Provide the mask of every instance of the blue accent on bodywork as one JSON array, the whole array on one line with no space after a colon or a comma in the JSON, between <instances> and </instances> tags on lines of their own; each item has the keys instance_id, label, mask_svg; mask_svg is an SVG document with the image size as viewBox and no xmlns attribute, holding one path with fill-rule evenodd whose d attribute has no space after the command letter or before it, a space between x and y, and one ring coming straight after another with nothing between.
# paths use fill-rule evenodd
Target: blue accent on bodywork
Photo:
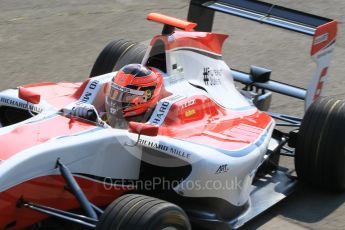
<instances>
[{"instance_id":1,"label":"blue accent on bodywork","mask_svg":"<svg viewBox=\"0 0 345 230\"><path fill-rule=\"evenodd\" d=\"M273 123L271 123L268 127L256 142L253 143L242 149L233 151L220 148L217 148L209 145L197 143L195 142L188 142L195 144L209 148L211 148L228 156L237 158L246 156L253 152L253 151L261 146L265 141L268 137L268 130L271 130ZM187 142L186 140L179 139L180 141L184 141Z\"/></svg>"},{"instance_id":2,"label":"blue accent on bodywork","mask_svg":"<svg viewBox=\"0 0 345 230\"><path fill-rule=\"evenodd\" d=\"M252 144L251 144L243 149L236 151L231 151L223 149L217 148L215 148L216 150L225 154L232 157L243 157L249 154L262 145L267 138L268 137L268 133L267 130L269 130L271 126L266 130L265 130L264 134L260 136L260 137L257 141Z\"/></svg>"}]
</instances>

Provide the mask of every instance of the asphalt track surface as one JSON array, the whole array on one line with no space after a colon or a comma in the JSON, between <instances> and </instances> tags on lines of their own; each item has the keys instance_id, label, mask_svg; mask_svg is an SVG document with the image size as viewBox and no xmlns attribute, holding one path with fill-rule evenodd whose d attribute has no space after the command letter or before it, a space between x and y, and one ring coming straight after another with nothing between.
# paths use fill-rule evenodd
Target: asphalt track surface
<instances>
[{"instance_id":1,"label":"asphalt track surface","mask_svg":"<svg viewBox=\"0 0 345 230\"><path fill-rule=\"evenodd\" d=\"M115 37L129 38L138 41L148 42L150 38L161 31L161 25L146 21L145 17L148 12L159 12L186 19L188 8L188 1L184 0L165 1L155 0L116 0L110 1L100 0L96 1L88 0L0 0L0 71L1 77L0 90L24 84L45 81L81 81L87 77L98 54L105 44ZM230 38L226 42L223 50L225 59L231 67L246 71L253 64L273 69L272 78L276 80L299 86L305 87L313 71L314 63L310 60L309 53L311 41L309 37L234 17L221 14L217 14L213 31L230 34ZM294 194L246 225L246 229L345 229L345 195L327 194L301 186ZM339 34L330 72L328 88L329 95L341 98L345 97L344 81L345 73L345 0L266 0L272 3L336 19L339 23ZM303 103L295 99L291 99L275 94L271 110L296 115L303 115ZM288 160L284 160L288 164L292 165Z\"/></svg>"}]
</instances>

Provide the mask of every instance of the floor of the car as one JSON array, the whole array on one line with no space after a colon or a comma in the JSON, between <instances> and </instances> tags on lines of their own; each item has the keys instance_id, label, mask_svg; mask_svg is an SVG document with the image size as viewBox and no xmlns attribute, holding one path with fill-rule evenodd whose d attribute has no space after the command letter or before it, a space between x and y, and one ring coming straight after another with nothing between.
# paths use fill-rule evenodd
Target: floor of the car
<instances>
[{"instance_id":1,"label":"floor of the car","mask_svg":"<svg viewBox=\"0 0 345 230\"><path fill-rule=\"evenodd\" d=\"M288 172L282 168L276 171L259 178L253 183L252 187L250 205L249 209L241 216L235 220L232 226L235 229L240 227L247 222L266 210L285 198L289 195L294 191L296 187L297 181L294 177L289 176Z\"/></svg>"}]
</instances>

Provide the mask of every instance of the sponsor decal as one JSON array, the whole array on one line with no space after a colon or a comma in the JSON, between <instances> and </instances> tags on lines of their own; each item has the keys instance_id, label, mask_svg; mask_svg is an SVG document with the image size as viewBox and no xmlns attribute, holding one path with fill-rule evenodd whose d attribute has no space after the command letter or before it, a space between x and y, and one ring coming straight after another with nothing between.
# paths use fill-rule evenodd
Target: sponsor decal
<instances>
[{"instance_id":1,"label":"sponsor decal","mask_svg":"<svg viewBox=\"0 0 345 230\"><path fill-rule=\"evenodd\" d=\"M225 173L229 171L228 164L223 164L222 166L221 164L215 173L216 174Z\"/></svg>"},{"instance_id":2,"label":"sponsor decal","mask_svg":"<svg viewBox=\"0 0 345 230\"><path fill-rule=\"evenodd\" d=\"M205 84L205 85L210 86L220 85L221 83L220 77L222 76L222 70L220 69L211 69L208 67L204 67L203 70L203 80Z\"/></svg>"},{"instance_id":3,"label":"sponsor decal","mask_svg":"<svg viewBox=\"0 0 345 230\"><path fill-rule=\"evenodd\" d=\"M84 104L93 104L94 101L100 91L103 90L103 86L109 82L110 76L109 74L107 74L97 77L94 78L90 80L83 93L79 99L78 102L75 103L75 105Z\"/></svg>"},{"instance_id":4,"label":"sponsor decal","mask_svg":"<svg viewBox=\"0 0 345 230\"><path fill-rule=\"evenodd\" d=\"M36 113L39 113L43 111L43 108L35 106L30 103L26 103L12 98L2 97L1 97L0 101L1 103L13 106L19 108L32 111Z\"/></svg>"},{"instance_id":5,"label":"sponsor decal","mask_svg":"<svg viewBox=\"0 0 345 230\"><path fill-rule=\"evenodd\" d=\"M150 99L152 96L152 91L150 90L146 90L144 95L148 98L146 99Z\"/></svg>"},{"instance_id":6,"label":"sponsor decal","mask_svg":"<svg viewBox=\"0 0 345 230\"><path fill-rule=\"evenodd\" d=\"M189 109L191 110L187 110L185 113L185 117L189 117L195 114L196 112L196 110L194 109Z\"/></svg>"},{"instance_id":7,"label":"sponsor decal","mask_svg":"<svg viewBox=\"0 0 345 230\"><path fill-rule=\"evenodd\" d=\"M90 80L83 93L79 99L73 106L83 104L93 104L94 101L98 93L99 92L104 89L103 88L104 84L106 84L109 82L110 76L109 74L105 74L98 77L96 77Z\"/></svg>"},{"instance_id":8,"label":"sponsor decal","mask_svg":"<svg viewBox=\"0 0 345 230\"><path fill-rule=\"evenodd\" d=\"M155 110L156 114L155 115L150 122L151 123L157 125L161 125L163 122L171 106L171 104L169 102L165 101L161 103L160 102L158 111Z\"/></svg>"},{"instance_id":9,"label":"sponsor decal","mask_svg":"<svg viewBox=\"0 0 345 230\"><path fill-rule=\"evenodd\" d=\"M190 159L191 155L192 154L188 153L181 149L177 148L173 146L170 146L159 143L159 141L149 140L140 138L138 142L138 144L149 147L153 149L154 149L165 152L171 155L184 158L186 159Z\"/></svg>"},{"instance_id":10,"label":"sponsor decal","mask_svg":"<svg viewBox=\"0 0 345 230\"><path fill-rule=\"evenodd\" d=\"M210 70L209 72L209 67L205 68L204 67L203 74L203 78L205 85L208 85L209 83L209 76L210 72L209 74Z\"/></svg>"},{"instance_id":11,"label":"sponsor decal","mask_svg":"<svg viewBox=\"0 0 345 230\"><path fill-rule=\"evenodd\" d=\"M319 36L316 37L314 41L314 45L317 45L324 42L328 40L329 36L329 35L330 34L327 33L323 34Z\"/></svg>"},{"instance_id":12,"label":"sponsor decal","mask_svg":"<svg viewBox=\"0 0 345 230\"><path fill-rule=\"evenodd\" d=\"M83 94L79 100L79 103L77 104L86 103L92 103L93 100L95 96L95 92L97 92L99 87L99 81L97 80L94 80L90 81L86 89L87 90L84 90Z\"/></svg>"},{"instance_id":13,"label":"sponsor decal","mask_svg":"<svg viewBox=\"0 0 345 230\"><path fill-rule=\"evenodd\" d=\"M174 70L180 73L183 73L183 67L182 66L178 66L178 64L177 63L173 64L172 64L171 68L172 66L172 70Z\"/></svg>"},{"instance_id":14,"label":"sponsor decal","mask_svg":"<svg viewBox=\"0 0 345 230\"><path fill-rule=\"evenodd\" d=\"M159 144L159 142L148 140L143 139L139 139L138 144L139 144L153 148L158 150L167 151L169 150L169 147L161 144Z\"/></svg>"},{"instance_id":15,"label":"sponsor decal","mask_svg":"<svg viewBox=\"0 0 345 230\"><path fill-rule=\"evenodd\" d=\"M187 108L188 107L196 104L196 100L194 99L189 101L188 101L183 104L182 107L183 108Z\"/></svg>"},{"instance_id":16,"label":"sponsor decal","mask_svg":"<svg viewBox=\"0 0 345 230\"><path fill-rule=\"evenodd\" d=\"M173 103L174 103L184 98L185 97L183 97L179 95L172 95L160 101L156 107L149 121L149 123L156 125L161 125L164 121L164 120L168 113Z\"/></svg>"}]
</instances>

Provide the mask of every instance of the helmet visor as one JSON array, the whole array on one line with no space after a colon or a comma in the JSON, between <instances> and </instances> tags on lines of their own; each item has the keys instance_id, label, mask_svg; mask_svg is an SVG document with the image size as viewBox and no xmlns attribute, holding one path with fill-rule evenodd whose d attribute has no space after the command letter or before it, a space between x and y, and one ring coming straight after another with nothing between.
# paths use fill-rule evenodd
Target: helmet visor
<instances>
[{"instance_id":1,"label":"helmet visor","mask_svg":"<svg viewBox=\"0 0 345 230\"><path fill-rule=\"evenodd\" d=\"M108 113L108 121L113 124L109 119L114 120L114 119L118 120L120 119L124 120L125 114L126 109L130 109L132 107L138 106L147 102L151 98L155 88L155 86L145 87L139 87L131 85L125 87L118 85L114 83L111 83L111 87L109 87L107 93L105 106Z\"/></svg>"},{"instance_id":2,"label":"helmet visor","mask_svg":"<svg viewBox=\"0 0 345 230\"><path fill-rule=\"evenodd\" d=\"M112 83L110 88L110 92L107 94L111 99L119 102L130 103L131 103L133 99L138 98L144 95L145 93L146 92L142 91L125 87Z\"/></svg>"}]
</instances>

